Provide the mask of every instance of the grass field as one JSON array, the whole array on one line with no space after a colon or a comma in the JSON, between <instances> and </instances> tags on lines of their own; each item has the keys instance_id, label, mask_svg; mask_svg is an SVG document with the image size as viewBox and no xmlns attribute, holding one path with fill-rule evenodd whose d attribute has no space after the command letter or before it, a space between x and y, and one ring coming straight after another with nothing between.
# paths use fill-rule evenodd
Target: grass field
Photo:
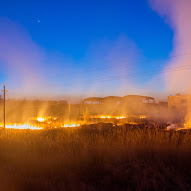
<instances>
[{"instance_id":1,"label":"grass field","mask_svg":"<svg viewBox=\"0 0 191 191\"><path fill-rule=\"evenodd\" d=\"M0 190L16 191L29 190L52 191L57 190L61 191L66 190L82 190L86 191L103 190L182 190L191 190L191 131L184 132L166 131L157 126L153 128L137 127L130 125L114 127L102 124L92 127L59 129L55 130L41 130L37 131L25 130L0 130Z\"/></svg>"}]
</instances>

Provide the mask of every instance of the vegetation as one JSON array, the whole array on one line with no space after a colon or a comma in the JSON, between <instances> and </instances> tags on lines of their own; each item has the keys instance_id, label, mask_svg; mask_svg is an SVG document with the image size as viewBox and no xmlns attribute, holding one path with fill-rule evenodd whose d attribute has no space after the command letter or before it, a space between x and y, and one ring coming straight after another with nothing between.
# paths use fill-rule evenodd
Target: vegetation
<instances>
[{"instance_id":1,"label":"vegetation","mask_svg":"<svg viewBox=\"0 0 191 191\"><path fill-rule=\"evenodd\" d=\"M73 128L49 130L29 131L31 130L0 130L0 180L1 190L29 190L51 191L58 190L85 190L83 191L105 190L191 190L191 131L184 132L166 131L159 126L152 127L144 126L127 125L114 127L110 124L101 124L94 126L85 126L81 128Z\"/></svg>"}]
</instances>

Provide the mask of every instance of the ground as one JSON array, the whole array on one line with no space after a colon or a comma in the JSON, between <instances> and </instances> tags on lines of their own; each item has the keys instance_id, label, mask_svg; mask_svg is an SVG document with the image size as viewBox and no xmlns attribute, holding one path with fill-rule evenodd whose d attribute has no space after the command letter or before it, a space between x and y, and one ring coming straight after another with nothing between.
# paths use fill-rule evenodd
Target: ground
<instances>
[{"instance_id":1,"label":"ground","mask_svg":"<svg viewBox=\"0 0 191 191\"><path fill-rule=\"evenodd\" d=\"M167 131L159 126L150 126L146 125L138 126L126 125L114 127L108 124L102 125L86 126L79 128L71 128L52 130L39 130L35 131L27 130L0 130L0 180L1 190L17 191L28 190L52 191L57 190L80 190L84 191L107 190L186 190L191 190L191 184L190 180L191 176L191 131L183 132Z\"/></svg>"}]
</instances>

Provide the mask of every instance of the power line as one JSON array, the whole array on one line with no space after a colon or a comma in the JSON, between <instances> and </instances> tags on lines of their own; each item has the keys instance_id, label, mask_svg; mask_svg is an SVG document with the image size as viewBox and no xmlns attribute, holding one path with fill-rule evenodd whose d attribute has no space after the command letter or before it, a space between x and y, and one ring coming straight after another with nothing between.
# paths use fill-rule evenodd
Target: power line
<instances>
[{"instance_id":1,"label":"power line","mask_svg":"<svg viewBox=\"0 0 191 191\"><path fill-rule=\"evenodd\" d=\"M185 70L191 69L191 65L185 65L185 66L170 68L165 69L163 70L159 70L159 69L154 71L139 73L124 75L117 76L105 78L99 78L94 80L90 80L80 81L77 83L65 83L61 85L63 86L70 86L84 84L100 82L115 80L126 79L131 77L135 78L133 77L139 77L151 75L156 74L158 74L162 72L168 73L169 72L173 72ZM53 84L55 85L51 85L54 86L59 86L62 84Z\"/></svg>"},{"instance_id":2,"label":"power line","mask_svg":"<svg viewBox=\"0 0 191 191\"><path fill-rule=\"evenodd\" d=\"M115 66L107 66L99 68L92 68L94 67L85 68L87 69L83 71L86 72L92 72L99 71L103 72L102 71L114 68L119 69L123 69L124 66L127 70L129 67L127 67L127 64L119 64ZM162 58L158 58L156 59L152 59L144 61L137 61L136 63L140 64L143 63L155 62L164 60L164 58L160 59ZM189 52L187 53L179 54L171 56L169 56L166 58L165 59L175 58L178 57L187 56L191 55L191 52ZM78 73L78 74L82 72L77 71L79 72L72 72L73 74ZM66 73L65 75L67 75ZM70 75L69 73L68 75Z\"/></svg>"},{"instance_id":3,"label":"power line","mask_svg":"<svg viewBox=\"0 0 191 191\"><path fill-rule=\"evenodd\" d=\"M119 64L115 66L108 66L100 68L95 68L92 70L88 70L90 71L94 71L103 70L111 68L115 68L116 66L117 70L119 68L120 70L121 66L125 67L128 65L124 64ZM166 58L164 59L177 58L175 57L187 56L191 55L191 51L190 53L186 53L177 55L169 56ZM135 62L140 64L141 63L145 63L159 61L164 60L160 58L157 59L152 59L145 61L139 61Z\"/></svg>"}]
</instances>

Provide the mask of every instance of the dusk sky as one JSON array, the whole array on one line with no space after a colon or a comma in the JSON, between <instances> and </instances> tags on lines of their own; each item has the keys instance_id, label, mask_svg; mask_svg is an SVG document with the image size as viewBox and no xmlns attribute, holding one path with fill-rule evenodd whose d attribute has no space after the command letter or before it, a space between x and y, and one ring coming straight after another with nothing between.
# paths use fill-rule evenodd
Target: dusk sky
<instances>
[{"instance_id":1,"label":"dusk sky","mask_svg":"<svg viewBox=\"0 0 191 191\"><path fill-rule=\"evenodd\" d=\"M6 83L11 95L28 96L64 96L68 95L83 96L97 96L138 94L151 95L155 96L159 93L166 96L172 93L189 92L189 86L184 84L185 80L180 80L184 76L187 82L191 79L189 73L190 73L189 66L191 59L191 34L190 12L191 4L189 0L174 1L170 0L150 0L138 0L98 1L100 0L92 1L56 1L17 1L1 0L0 7L0 80L1 84ZM178 84L174 85L174 79L179 80ZM181 22L188 23L181 27ZM179 69L168 73L169 68L173 70ZM179 12L179 7L183 8Z\"/></svg>"}]
</instances>

